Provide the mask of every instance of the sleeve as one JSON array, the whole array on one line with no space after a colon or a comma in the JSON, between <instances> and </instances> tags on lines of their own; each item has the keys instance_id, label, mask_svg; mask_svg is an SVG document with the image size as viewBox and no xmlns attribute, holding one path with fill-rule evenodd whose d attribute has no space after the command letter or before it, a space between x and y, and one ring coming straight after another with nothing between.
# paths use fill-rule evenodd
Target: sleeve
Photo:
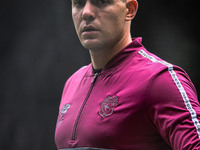
<instances>
[{"instance_id":1,"label":"sleeve","mask_svg":"<svg viewBox=\"0 0 200 150\"><path fill-rule=\"evenodd\" d=\"M147 104L147 108L149 116L153 124L164 140L171 146L173 150L195 150L200 149L200 106L197 98L197 94L194 86L188 76L181 68L176 68L169 71L167 67L154 76L151 80L148 89Z\"/></svg>"}]
</instances>

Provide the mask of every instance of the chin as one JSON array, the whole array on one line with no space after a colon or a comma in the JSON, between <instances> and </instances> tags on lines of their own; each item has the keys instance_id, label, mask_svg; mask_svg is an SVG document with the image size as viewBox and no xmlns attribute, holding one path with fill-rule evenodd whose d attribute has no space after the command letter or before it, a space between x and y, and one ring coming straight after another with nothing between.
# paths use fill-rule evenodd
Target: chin
<instances>
[{"instance_id":1,"label":"chin","mask_svg":"<svg viewBox=\"0 0 200 150\"><path fill-rule=\"evenodd\" d=\"M87 49L92 50L96 50L101 49L105 46L103 46L104 44L104 42L100 40L92 39L86 39L88 40L84 40L81 42L84 48L85 47Z\"/></svg>"}]
</instances>

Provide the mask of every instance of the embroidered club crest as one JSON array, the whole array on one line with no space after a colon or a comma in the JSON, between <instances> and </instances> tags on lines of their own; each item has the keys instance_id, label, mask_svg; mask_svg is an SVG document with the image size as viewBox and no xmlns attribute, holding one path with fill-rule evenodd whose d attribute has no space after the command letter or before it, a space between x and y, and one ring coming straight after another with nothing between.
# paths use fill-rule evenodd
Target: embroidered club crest
<instances>
[{"instance_id":1,"label":"embroidered club crest","mask_svg":"<svg viewBox=\"0 0 200 150\"><path fill-rule=\"evenodd\" d=\"M118 97L117 96L111 97L112 96L107 96L101 104L101 107L99 111L99 114L104 118L108 116L112 115L114 108L117 106L118 102Z\"/></svg>"}]
</instances>

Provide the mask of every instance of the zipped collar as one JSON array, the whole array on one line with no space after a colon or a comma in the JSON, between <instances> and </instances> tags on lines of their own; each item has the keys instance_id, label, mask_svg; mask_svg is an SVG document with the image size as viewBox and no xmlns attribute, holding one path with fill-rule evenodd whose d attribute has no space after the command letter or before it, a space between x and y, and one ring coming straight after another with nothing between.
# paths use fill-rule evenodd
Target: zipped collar
<instances>
[{"instance_id":1,"label":"zipped collar","mask_svg":"<svg viewBox=\"0 0 200 150\"><path fill-rule=\"evenodd\" d=\"M122 66L130 56L134 56L138 53L135 53L143 47L144 46L140 43L142 43L142 38L140 37L136 37L138 38L132 38L132 42L129 44L124 48L117 54L112 58L111 59L102 70L100 74L109 74L113 73L121 67L119 66ZM89 67L88 69L88 73L87 73L89 76L94 75L92 65L92 63L90 63L88 67Z\"/></svg>"}]
</instances>

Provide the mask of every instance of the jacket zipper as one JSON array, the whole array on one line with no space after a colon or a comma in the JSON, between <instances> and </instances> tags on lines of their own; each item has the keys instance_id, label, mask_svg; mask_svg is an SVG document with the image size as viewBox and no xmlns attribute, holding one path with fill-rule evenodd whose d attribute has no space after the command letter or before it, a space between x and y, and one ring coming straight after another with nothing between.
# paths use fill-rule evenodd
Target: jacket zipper
<instances>
[{"instance_id":1,"label":"jacket zipper","mask_svg":"<svg viewBox=\"0 0 200 150\"><path fill-rule=\"evenodd\" d=\"M76 139L76 133L79 120L83 110L88 100L94 86L96 80L99 74L100 73L96 73L93 78L92 83L91 81L91 85L84 101L80 109L77 117L75 123L73 130L72 137L72 141L75 141Z\"/></svg>"}]
</instances>

